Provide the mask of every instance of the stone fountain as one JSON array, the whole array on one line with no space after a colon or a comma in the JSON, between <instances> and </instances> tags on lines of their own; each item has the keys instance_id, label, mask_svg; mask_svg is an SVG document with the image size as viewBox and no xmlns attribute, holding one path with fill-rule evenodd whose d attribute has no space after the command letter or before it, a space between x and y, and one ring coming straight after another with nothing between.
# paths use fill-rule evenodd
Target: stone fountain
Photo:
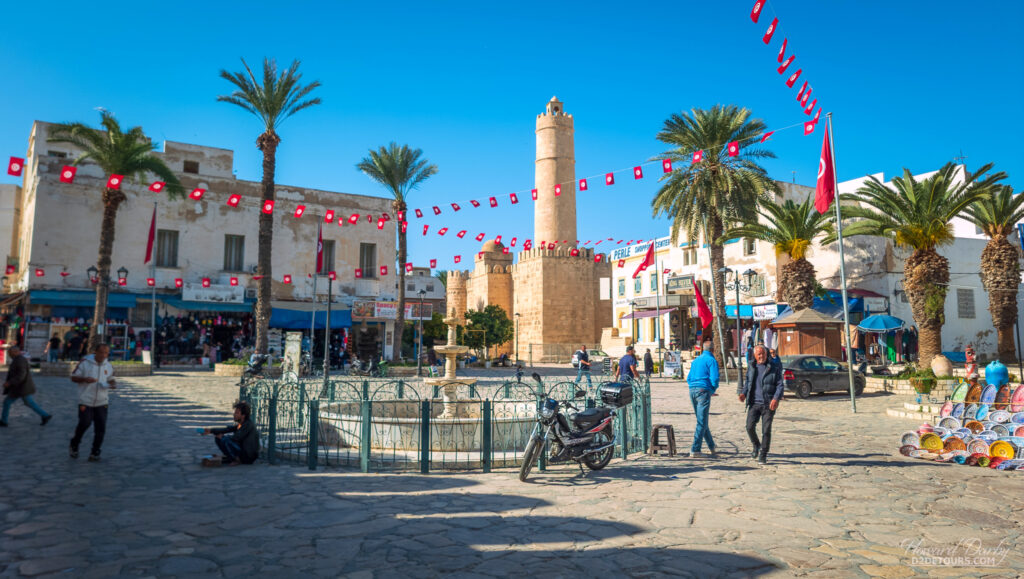
<instances>
[{"instance_id":1,"label":"stone fountain","mask_svg":"<svg viewBox=\"0 0 1024 579\"><path fill-rule=\"evenodd\" d=\"M434 350L446 358L444 376L437 378L427 378L423 380L426 385L432 387L436 385L441 387L444 401L444 410L441 416L445 418L454 418L457 413L457 390L460 385L476 385L476 378L456 378L457 356L465 353L470 349L466 346L456 345L456 329L459 324L464 321L453 308L443 322L448 326L447 345L435 346Z\"/></svg>"}]
</instances>

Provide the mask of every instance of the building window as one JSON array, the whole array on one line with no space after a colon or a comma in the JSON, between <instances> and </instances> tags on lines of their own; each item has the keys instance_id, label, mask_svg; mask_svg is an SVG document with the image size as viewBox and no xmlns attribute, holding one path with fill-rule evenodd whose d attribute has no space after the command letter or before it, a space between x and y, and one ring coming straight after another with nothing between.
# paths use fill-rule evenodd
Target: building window
<instances>
[{"instance_id":1,"label":"building window","mask_svg":"<svg viewBox=\"0 0 1024 579\"><path fill-rule=\"evenodd\" d=\"M169 230L159 229L157 232L157 244L156 267L162 267L173 268L178 267L178 242L179 232L175 230Z\"/></svg>"},{"instance_id":2,"label":"building window","mask_svg":"<svg viewBox=\"0 0 1024 579\"><path fill-rule=\"evenodd\" d=\"M683 249L683 266L696 265L697 263L697 251L696 247L692 247Z\"/></svg>"},{"instance_id":3,"label":"building window","mask_svg":"<svg viewBox=\"0 0 1024 579\"><path fill-rule=\"evenodd\" d=\"M957 298L958 317L962 319L975 319L975 309L973 289L957 288L956 292Z\"/></svg>"},{"instance_id":4,"label":"building window","mask_svg":"<svg viewBox=\"0 0 1024 579\"><path fill-rule=\"evenodd\" d=\"M619 279L618 282L618 296L622 297L625 296L625 279Z\"/></svg>"},{"instance_id":5,"label":"building window","mask_svg":"<svg viewBox=\"0 0 1024 579\"><path fill-rule=\"evenodd\" d=\"M411 283L408 283L406 286L406 291L409 292L414 292L415 290L415 284Z\"/></svg>"},{"instance_id":6,"label":"building window","mask_svg":"<svg viewBox=\"0 0 1024 579\"><path fill-rule=\"evenodd\" d=\"M232 272L241 272L244 268L244 236L238 235L226 234L224 245L224 270Z\"/></svg>"},{"instance_id":7,"label":"building window","mask_svg":"<svg viewBox=\"0 0 1024 579\"><path fill-rule=\"evenodd\" d=\"M326 275L335 270L335 253L336 245L335 240L323 240L322 263L321 271L317 272L321 275Z\"/></svg>"},{"instance_id":8,"label":"building window","mask_svg":"<svg viewBox=\"0 0 1024 579\"><path fill-rule=\"evenodd\" d=\"M743 255L747 256L756 254L756 240L751 238L743 238L742 242L743 244Z\"/></svg>"},{"instance_id":9,"label":"building window","mask_svg":"<svg viewBox=\"0 0 1024 579\"><path fill-rule=\"evenodd\" d=\"M67 158L67 153L65 152L53 150L48 150L47 152L47 156L58 158Z\"/></svg>"},{"instance_id":10,"label":"building window","mask_svg":"<svg viewBox=\"0 0 1024 579\"><path fill-rule=\"evenodd\" d=\"M642 292L642 279L641 277L637 277L634 281L634 294L638 294Z\"/></svg>"},{"instance_id":11,"label":"building window","mask_svg":"<svg viewBox=\"0 0 1024 579\"><path fill-rule=\"evenodd\" d=\"M658 274L659 273L655 272L650 274L650 288L651 292L656 293L660 291L658 280Z\"/></svg>"},{"instance_id":12,"label":"building window","mask_svg":"<svg viewBox=\"0 0 1024 579\"><path fill-rule=\"evenodd\" d=\"M199 162L195 161L185 160L183 163L183 172L193 174L199 174Z\"/></svg>"},{"instance_id":13,"label":"building window","mask_svg":"<svg viewBox=\"0 0 1024 579\"><path fill-rule=\"evenodd\" d=\"M376 257L376 244L370 243L360 243L360 267L364 278L375 278L377 273L376 270L377 266Z\"/></svg>"},{"instance_id":14,"label":"building window","mask_svg":"<svg viewBox=\"0 0 1024 579\"><path fill-rule=\"evenodd\" d=\"M750 284L749 295L753 297L761 297L767 295L766 280L765 276L761 274L757 274L751 278Z\"/></svg>"},{"instance_id":15,"label":"building window","mask_svg":"<svg viewBox=\"0 0 1024 579\"><path fill-rule=\"evenodd\" d=\"M430 283L427 283L429 284L426 284L426 291L431 293L435 291L434 288L435 288L434 284Z\"/></svg>"}]
</instances>

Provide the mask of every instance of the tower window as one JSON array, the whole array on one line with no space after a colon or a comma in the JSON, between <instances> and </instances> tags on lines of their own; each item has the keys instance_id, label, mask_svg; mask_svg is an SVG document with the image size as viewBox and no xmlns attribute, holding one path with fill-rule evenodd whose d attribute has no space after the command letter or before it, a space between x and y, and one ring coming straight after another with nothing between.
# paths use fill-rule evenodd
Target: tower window
<instances>
[{"instance_id":1,"label":"tower window","mask_svg":"<svg viewBox=\"0 0 1024 579\"><path fill-rule=\"evenodd\" d=\"M195 161L185 160L183 163L183 172L193 174L199 174L199 162Z\"/></svg>"}]
</instances>

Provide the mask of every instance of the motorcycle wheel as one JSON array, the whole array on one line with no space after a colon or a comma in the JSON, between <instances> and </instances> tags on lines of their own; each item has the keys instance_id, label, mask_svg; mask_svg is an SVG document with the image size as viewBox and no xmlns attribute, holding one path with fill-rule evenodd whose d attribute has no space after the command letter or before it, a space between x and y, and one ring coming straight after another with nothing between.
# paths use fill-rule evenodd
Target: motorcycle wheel
<instances>
[{"instance_id":1,"label":"motorcycle wheel","mask_svg":"<svg viewBox=\"0 0 1024 579\"><path fill-rule=\"evenodd\" d=\"M542 440L539 437L533 436L524 451L523 461L520 468L519 479L522 483L526 481L534 465L538 460L543 444Z\"/></svg>"},{"instance_id":2,"label":"motorcycle wheel","mask_svg":"<svg viewBox=\"0 0 1024 579\"><path fill-rule=\"evenodd\" d=\"M591 470L599 470L607 466L611 459L614 452L614 447L610 447L602 451L587 455L583 459L584 464ZM595 434L593 443L599 446L606 445L611 443L611 439L607 432L607 428Z\"/></svg>"}]
</instances>

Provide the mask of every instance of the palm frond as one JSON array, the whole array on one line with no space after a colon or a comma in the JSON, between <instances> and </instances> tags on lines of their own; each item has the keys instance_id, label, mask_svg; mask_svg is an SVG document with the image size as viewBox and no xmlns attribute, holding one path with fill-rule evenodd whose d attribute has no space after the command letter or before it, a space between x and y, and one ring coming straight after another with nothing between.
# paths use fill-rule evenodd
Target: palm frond
<instances>
[{"instance_id":1,"label":"palm frond","mask_svg":"<svg viewBox=\"0 0 1024 579\"><path fill-rule=\"evenodd\" d=\"M301 85L300 61L296 60L284 71L278 72L276 61L265 57L263 64L263 75L261 83L248 64L242 59L244 72L231 72L221 69L220 77L230 82L236 88L231 94L218 96L217 101L236 105L260 118L266 131L274 131L282 121L300 111L322 103L320 98L306 98L315 89L321 86L319 80L305 85Z\"/></svg>"}]
</instances>

